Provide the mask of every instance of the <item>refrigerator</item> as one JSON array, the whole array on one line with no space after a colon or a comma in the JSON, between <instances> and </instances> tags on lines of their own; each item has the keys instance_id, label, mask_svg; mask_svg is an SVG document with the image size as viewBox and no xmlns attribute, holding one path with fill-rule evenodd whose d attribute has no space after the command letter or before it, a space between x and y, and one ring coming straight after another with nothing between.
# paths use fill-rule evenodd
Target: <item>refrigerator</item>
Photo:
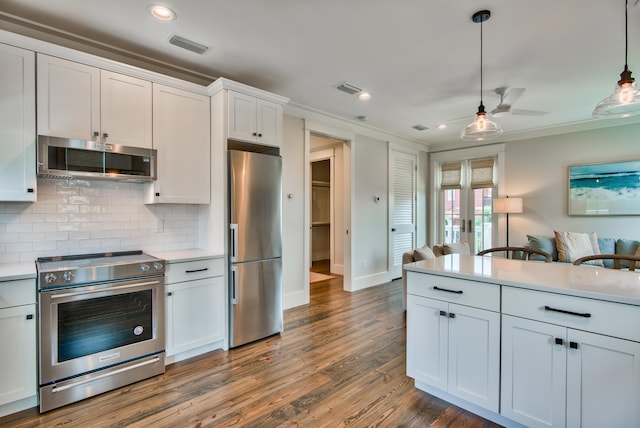
<instances>
[{"instance_id":1,"label":"refrigerator","mask_svg":"<svg viewBox=\"0 0 640 428\"><path fill-rule=\"evenodd\" d=\"M229 262L229 293L230 299L229 318L229 346L233 348L283 331L282 286L282 227L281 223L282 165L280 156L235 150L228 150Z\"/></svg>"}]
</instances>

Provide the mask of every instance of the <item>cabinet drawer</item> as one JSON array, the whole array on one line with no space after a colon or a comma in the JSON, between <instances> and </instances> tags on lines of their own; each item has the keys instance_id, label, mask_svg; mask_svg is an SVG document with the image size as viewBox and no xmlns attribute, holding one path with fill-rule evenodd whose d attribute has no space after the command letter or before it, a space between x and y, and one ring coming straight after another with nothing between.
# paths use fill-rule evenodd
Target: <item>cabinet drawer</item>
<instances>
[{"instance_id":1,"label":"cabinet drawer","mask_svg":"<svg viewBox=\"0 0 640 428\"><path fill-rule=\"evenodd\" d=\"M22 280L17 280L0 282L0 309L4 308L37 303L36 302L36 284L34 279L24 279Z\"/></svg>"},{"instance_id":2,"label":"cabinet drawer","mask_svg":"<svg viewBox=\"0 0 640 428\"><path fill-rule=\"evenodd\" d=\"M640 307L636 306L571 296L504 286L502 292L503 306L502 313L564 326L571 328L597 333L634 341L640 341L640 331L637 327L640 323Z\"/></svg>"},{"instance_id":3,"label":"cabinet drawer","mask_svg":"<svg viewBox=\"0 0 640 428\"><path fill-rule=\"evenodd\" d=\"M199 279L224 275L224 258L219 258L215 259L211 259L190 261L167 264L165 275L165 284L169 284L179 282L195 280Z\"/></svg>"},{"instance_id":4,"label":"cabinet drawer","mask_svg":"<svg viewBox=\"0 0 640 428\"><path fill-rule=\"evenodd\" d=\"M407 274L408 294L416 295L488 310L500 312L500 286L495 284L491 284L462 279L420 273L408 271Z\"/></svg>"}]
</instances>

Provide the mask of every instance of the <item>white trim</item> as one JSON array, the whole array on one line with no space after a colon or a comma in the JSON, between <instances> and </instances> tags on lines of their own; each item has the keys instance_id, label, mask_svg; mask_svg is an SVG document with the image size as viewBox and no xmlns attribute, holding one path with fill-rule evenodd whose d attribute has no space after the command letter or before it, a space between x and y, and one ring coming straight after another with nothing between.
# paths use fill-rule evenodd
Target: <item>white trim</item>
<instances>
[{"instance_id":1,"label":"white trim","mask_svg":"<svg viewBox=\"0 0 640 428\"><path fill-rule=\"evenodd\" d=\"M330 272L334 272L335 252L335 239L334 235L335 231L335 219L334 215L335 205L334 195L335 185L334 164L335 160L335 152L334 148L329 148L317 151L310 152L310 163L317 162L315 161L329 160L330 164L330 184L329 189L330 195L330 205L329 209L330 211L329 226L330 248ZM312 235L310 231L310 236L309 245L313 246ZM311 251L310 252L311 257L310 264L313 263ZM313 186L312 177L310 178L311 186Z\"/></svg>"},{"instance_id":2,"label":"white trim","mask_svg":"<svg viewBox=\"0 0 640 428\"><path fill-rule=\"evenodd\" d=\"M38 406L38 396L34 395L17 401L7 403L0 406L0 417L6 416L15 413Z\"/></svg>"},{"instance_id":3,"label":"white trim","mask_svg":"<svg viewBox=\"0 0 640 428\"><path fill-rule=\"evenodd\" d=\"M390 274L389 272L382 272L373 274L357 278L355 278L349 289L345 288L346 291L354 292L360 290L378 285L384 284L391 281Z\"/></svg>"},{"instance_id":4,"label":"white trim","mask_svg":"<svg viewBox=\"0 0 640 428\"><path fill-rule=\"evenodd\" d=\"M283 308L284 310L299 306L304 305L309 303L309 288L307 284L305 290L297 291L283 295ZM306 274L306 283L309 284L309 272L307 269Z\"/></svg>"},{"instance_id":5,"label":"white trim","mask_svg":"<svg viewBox=\"0 0 640 428\"><path fill-rule=\"evenodd\" d=\"M239 82L224 78L219 78L207 87L207 93L211 96L225 89L234 91L279 104L284 105L288 103L289 99L285 97L278 95L256 88L247 85Z\"/></svg>"}]
</instances>

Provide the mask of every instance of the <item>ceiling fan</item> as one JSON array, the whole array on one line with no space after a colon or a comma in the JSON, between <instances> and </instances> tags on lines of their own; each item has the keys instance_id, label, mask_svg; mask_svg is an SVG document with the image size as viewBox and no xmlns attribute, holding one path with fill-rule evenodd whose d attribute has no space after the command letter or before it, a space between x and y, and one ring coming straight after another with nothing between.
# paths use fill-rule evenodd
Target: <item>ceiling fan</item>
<instances>
[{"instance_id":1,"label":"ceiling fan","mask_svg":"<svg viewBox=\"0 0 640 428\"><path fill-rule=\"evenodd\" d=\"M491 112L492 117L502 117L510 115L543 116L549 112L533 110L512 109L512 106L525 90L524 88L513 88L509 89L506 87L498 87L493 91L500 96L500 103Z\"/></svg>"}]
</instances>

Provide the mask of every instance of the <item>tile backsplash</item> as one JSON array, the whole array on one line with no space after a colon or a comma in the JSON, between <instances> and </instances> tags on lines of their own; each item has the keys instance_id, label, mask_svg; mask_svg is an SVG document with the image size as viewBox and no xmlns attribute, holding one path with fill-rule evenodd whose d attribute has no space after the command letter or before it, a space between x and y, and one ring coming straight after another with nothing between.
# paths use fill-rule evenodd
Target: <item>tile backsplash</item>
<instances>
[{"instance_id":1,"label":"tile backsplash","mask_svg":"<svg viewBox=\"0 0 640 428\"><path fill-rule=\"evenodd\" d=\"M111 251L135 250L164 251L198 247L198 227L199 205L144 205L144 184L106 181L50 179L38 179L37 203L0 202L0 263L33 262L37 257Z\"/></svg>"}]
</instances>

